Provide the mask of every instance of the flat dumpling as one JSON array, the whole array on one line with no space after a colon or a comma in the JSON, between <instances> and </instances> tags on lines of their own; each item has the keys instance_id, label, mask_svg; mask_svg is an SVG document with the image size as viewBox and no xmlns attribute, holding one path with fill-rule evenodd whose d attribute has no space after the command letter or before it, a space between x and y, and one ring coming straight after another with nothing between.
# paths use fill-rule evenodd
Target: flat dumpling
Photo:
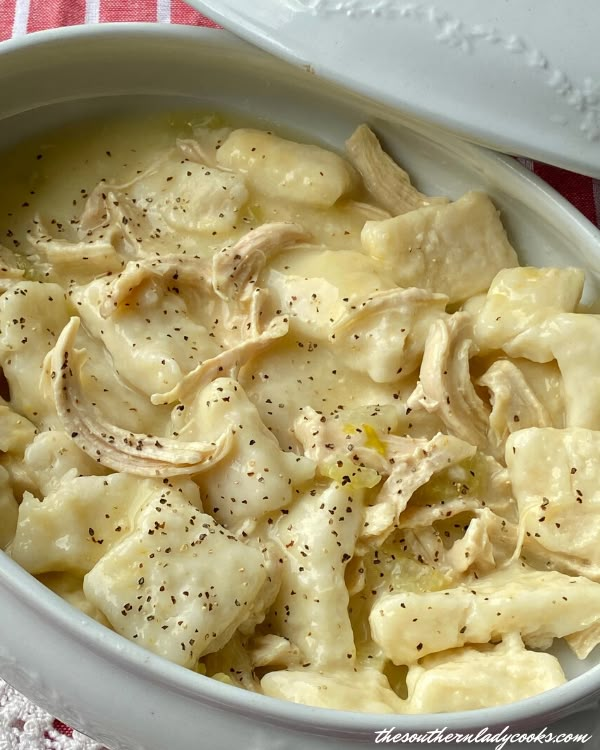
<instances>
[{"instance_id":1,"label":"flat dumpling","mask_svg":"<svg viewBox=\"0 0 600 750\"><path fill-rule=\"evenodd\" d=\"M387 678L377 670L366 668L359 670L340 670L327 672L305 669L293 669L270 672L261 679L261 688L265 695L311 706L348 711L356 711L374 713L405 713L406 703L394 693Z\"/></svg>"},{"instance_id":2,"label":"flat dumpling","mask_svg":"<svg viewBox=\"0 0 600 750\"><path fill-rule=\"evenodd\" d=\"M251 613L253 605L267 579L264 556L257 546L240 541L186 499L186 493L175 492L164 504L149 501L138 515L134 530L111 548L84 578L85 597L104 614L116 631L153 652L183 666L193 668L202 655L221 649Z\"/></svg>"},{"instance_id":3,"label":"flat dumpling","mask_svg":"<svg viewBox=\"0 0 600 750\"><path fill-rule=\"evenodd\" d=\"M548 552L551 561L553 553L569 558L571 566L579 567L582 574L592 575L592 571L596 570L596 580L600 580L600 491L597 483L600 470L600 433L582 428L556 429L531 429L515 432L509 439L506 448L506 459L514 494L525 533Z\"/></svg>"},{"instance_id":4,"label":"flat dumpling","mask_svg":"<svg viewBox=\"0 0 600 750\"><path fill-rule=\"evenodd\" d=\"M414 286L447 295L451 303L460 302L487 289L497 272L504 268L517 265L517 257L507 238L496 209L486 194L471 192L451 204L423 207L384 221L368 221L362 231L362 241L365 251L384 265L396 284L405 287Z\"/></svg>"},{"instance_id":5,"label":"flat dumpling","mask_svg":"<svg viewBox=\"0 0 600 750\"><path fill-rule=\"evenodd\" d=\"M22 281L15 285L6 293L0 297L0 318L2 325L0 332L0 365L9 384L11 407L36 425L56 425L56 414L53 402L39 389L45 357L54 346L58 337L69 319L67 298L62 288L56 284Z\"/></svg>"},{"instance_id":6,"label":"flat dumpling","mask_svg":"<svg viewBox=\"0 0 600 750\"><path fill-rule=\"evenodd\" d=\"M397 288L373 294L354 303L348 311L335 322L331 336L338 356L352 368L365 373L376 383L393 383L415 371L422 357L428 330L433 322L445 317L445 309L448 299L445 295L437 294L416 288L401 289Z\"/></svg>"},{"instance_id":7,"label":"flat dumpling","mask_svg":"<svg viewBox=\"0 0 600 750\"><path fill-rule=\"evenodd\" d=\"M288 316L290 321L290 331L298 336L320 341L328 341L334 324L342 315L348 306L342 300L338 287L322 278L311 278L289 274L284 274L272 268L265 282L272 294L273 304Z\"/></svg>"},{"instance_id":8,"label":"flat dumpling","mask_svg":"<svg viewBox=\"0 0 600 750\"><path fill-rule=\"evenodd\" d=\"M289 201L309 204L325 208L332 206L340 197L352 191L356 182L356 174L348 162L332 152L313 145L301 144L278 137L269 132L250 129L237 129L232 132L218 150L217 159L219 165L244 175L252 188L267 198L282 198Z\"/></svg>"},{"instance_id":9,"label":"flat dumpling","mask_svg":"<svg viewBox=\"0 0 600 750\"><path fill-rule=\"evenodd\" d=\"M43 496L49 495L58 488L64 477L68 476L72 478L85 476L104 475L109 472L100 464L81 450L65 432L52 430L38 433L24 451L23 464L32 480Z\"/></svg>"},{"instance_id":10,"label":"flat dumpling","mask_svg":"<svg viewBox=\"0 0 600 750\"><path fill-rule=\"evenodd\" d=\"M182 440L211 440L217 438L228 424L232 427L233 444L227 455L211 469L196 477L207 507L218 522L235 531L253 525L267 513L290 504L295 489L314 478L315 464L309 459L290 451L282 451L277 440L264 425L256 408L237 381L229 378L218 378L200 392L194 403L189 408L182 405L174 409L174 428Z\"/></svg>"},{"instance_id":11,"label":"flat dumpling","mask_svg":"<svg viewBox=\"0 0 600 750\"><path fill-rule=\"evenodd\" d=\"M175 480L166 483L158 479L143 479L127 474L114 474L104 477L68 477L50 494L40 499L26 492L19 509L19 518L11 553L14 560L31 573L68 572L83 576L107 553L111 546L131 532L136 527L136 516L142 506L150 504L157 512L177 495L183 493L199 507L200 503L197 486L189 480Z\"/></svg>"},{"instance_id":12,"label":"flat dumpling","mask_svg":"<svg viewBox=\"0 0 600 750\"><path fill-rule=\"evenodd\" d=\"M549 318L535 327L525 331L504 347L513 356L527 357L535 361L545 362L549 356L555 359L562 375L565 410L565 427L583 427L595 430L600 430L600 352L597 346L590 346L590 342L596 341L600 335L600 315L563 313Z\"/></svg>"},{"instance_id":13,"label":"flat dumpling","mask_svg":"<svg viewBox=\"0 0 600 750\"><path fill-rule=\"evenodd\" d=\"M129 305L121 307L110 316L110 322L101 315L101 308L106 296L110 279L99 279L86 286L73 289L73 297L78 311L88 331L97 339L101 340L110 354L120 376L127 382L148 395L168 391L176 386L185 374L193 369L201 361L215 356L220 350L217 344L203 325L191 319L185 299L176 292L168 290L158 283L149 283L139 289Z\"/></svg>"},{"instance_id":14,"label":"flat dumpling","mask_svg":"<svg viewBox=\"0 0 600 750\"><path fill-rule=\"evenodd\" d=\"M96 220L102 225L107 213L127 206L127 210L120 222L132 241L133 248L145 254L146 247L161 252L174 252L178 241L189 244L189 233L208 240L217 234L230 235L243 223L248 195L245 179L239 174L211 165L200 163L197 150L194 160L184 146L163 152L151 167L126 184L112 184L100 183L86 209L83 224L84 230Z\"/></svg>"},{"instance_id":15,"label":"flat dumpling","mask_svg":"<svg viewBox=\"0 0 600 750\"><path fill-rule=\"evenodd\" d=\"M395 664L413 664L424 656L469 644L486 643L518 631L527 645L538 648L549 648L554 637L561 637L584 629L600 620L600 585L582 577L571 577L560 573L522 569L518 567L493 573L474 583L466 583L447 590L423 593L396 593L382 596L373 608L369 620L374 640Z\"/></svg>"},{"instance_id":16,"label":"flat dumpling","mask_svg":"<svg viewBox=\"0 0 600 750\"><path fill-rule=\"evenodd\" d=\"M362 490L349 491L347 487L334 483L308 490L297 499L291 509L279 519L270 536L278 547L283 561L282 584L268 619L271 628L297 646L305 663L316 669L352 667L355 656L354 639L348 611L349 598L344 577L345 568L355 552L355 547L362 521Z\"/></svg>"},{"instance_id":17,"label":"flat dumpling","mask_svg":"<svg viewBox=\"0 0 600 750\"><path fill-rule=\"evenodd\" d=\"M423 714L473 710L503 705L527 698L563 684L566 679L559 662L554 655L527 650L518 635L505 637L500 644L475 648L465 647L425 657L419 664L410 668L407 677L408 694L407 705L409 713Z\"/></svg>"},{"instance_id":18,"label":"flat dumpling","mask_svg":"<svg viewBox=\"0 0 600 750\"><path fill-rule=\"evenodd\" d=\"M30 421L12 409L10 404L0 398L0 452L22 456L26 448L33 439L36 433L36 428Z\"/></svg>"},{"instance_id":19,"label":"flat dumpling","mask_svg":"<svg viewBox=\"0 0 600 750\"><path fill-rule=\"evenodd\" d=\"M398 385L392 389L388 384L375 384L368 375L358 372L339 360L330 346L315 341L313 337L295 339L287 336L278 341L266 351L254 358L251 368L241 368L239 379L245 391L256 406L263 421L287 450L295 450L299 447L290 432L291 423L308 407L328 415L340 412L337 406L342 405L348 412L377 404L389 406L404 415Z\"/></svg>"},{"instance_id":20,"label":"flat dumpling","mask_svg":"<svg viewBox=\"0 0 600 750\"><path fill-rule=\"evenodd\" d=\"M502 270L493 278L484 302L475 319L474 330L476 343L480 351L503 349L513 357L523 356L538 362L548 362L554 358L545 341L538 336L536 344L539 353L534 357L515 351L514 340L522 333L534 329L536 325L562 312L574 312L580 300L583 288L584 274L579 268L546 268L516 267Z\"/></svg>"},{"instance_id":21,"label":"flat dumpling","mask_svg":"<svg viewBox=\"0 0 600 750\"><path fill-rule=\"evenodd\" d=\"M3 478L4 492L4 500L2 504L7 514L6 522L12 531L6 531L4 536L6 541L14 531L13 517L14 505L13 500L19 501L25 491L36 491L37 489L23 459L24 454L29 444L34 440L37 430L33 423L13 410L10 405L0 397L0 467L7 476Z\"/></svg>"},{"instance_id":22,"label":"flat dumpling","mask_svg":"<svg viewBox=\"0 0 600 750\"><path fill-rule=\"evenodd\" d=\"M324 281L338 290L338 299L345 309L351 309L351 305L358 299L363 300L369 294L396 287L395 283L386 275L378 262L361 252L345 249L331 249L328 245L320 246L307 245L282 252L271 259L268 266L282 274ZM265 283L269 286L268 277Z\"/></svg>"},{"instance_id":23,"label":"flat dumpling","mask_svg":"<svg viewBox=\"0 0 600 750\"><path fill-rule=\"evenodd\" d=\"M335 325L359 306L365 299L365 294L370 292L375 295L394 286L380 275L378 265L362 253L349 250L333 250L327 247L307 246L282 253L271 260L262 280L271 293L274 307L290 318L290 333L309 340L327 342L335 331Z\"/></svg>"}]
</instances>

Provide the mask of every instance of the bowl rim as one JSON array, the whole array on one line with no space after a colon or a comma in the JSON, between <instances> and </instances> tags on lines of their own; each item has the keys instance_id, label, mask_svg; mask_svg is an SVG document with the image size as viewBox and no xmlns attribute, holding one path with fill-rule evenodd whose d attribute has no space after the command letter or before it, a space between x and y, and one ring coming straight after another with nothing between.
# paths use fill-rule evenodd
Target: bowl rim
<instances>
[{"instance_id":1,"label":"bowl rim","mask_svg":"<svg viewBox=\"0 0 600 750\"><path fill-rule=\"evenodd\" d=\"M107 662L167 689L174 694L185 695L205 704L249 716L254 720L312 733L350 737L371 736L394 723L398 731L424 733L444 726L450 731L472 731L482 727L499 727L526 721L534 717L567 715L571 705L593 700L600 691L600 664L550 691L510 704L477 710L435 714L382 714L350 712L302 705L252 693L222 683L170 662L130 641L85 615L55 594L0 550L0 586L42 615L51 627L59 629L90 649ZM0 60L5 56L52 44L66 44L88 38L112 38L122 42L133 37L147 43L160 38L224 47L249 55L254 59L271 56L223 30L172 24L138 23L110 23L85 26L73 26L36 32L0 43ZM503 170L510 181L528 190L532 197L551 202L563 222L568 221L578 240L586 243L600 259L600 231L555 190L512 158L463 141L434 127L398 115L395 120L427 137L440 138L465 154L475 155L484 165ZM372 103L368 98L349 92L347 96Z\"/></svg>"}]
</instances>

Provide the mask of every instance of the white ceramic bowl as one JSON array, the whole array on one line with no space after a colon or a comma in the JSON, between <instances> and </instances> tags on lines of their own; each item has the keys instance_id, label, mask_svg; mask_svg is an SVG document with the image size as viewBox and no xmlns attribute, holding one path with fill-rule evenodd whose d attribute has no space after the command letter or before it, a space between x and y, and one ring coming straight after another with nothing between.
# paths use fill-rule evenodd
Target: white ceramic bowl
<instances>
[{"instance_id":1,"label":"white ceramic bowl","mask_svg":"<svg viewBox=\"0 0 600 750\"><path fill-rule=\"evenodd\" d=\"M588 293L597 294L600 283L600 234L562 199L515 163L421 126L417 129L382 107L324 83L309 74L256 51L223 32L149 25L121 25L46 32L0 46L0 145L1 149L31 134L77 118L144 108L175 109L183 106L245 113L337 147L359 122L372 123L425 191L456 196L473 186L488 191L500 209L523 262L536 264L583 265L589 272ZM600 667L561 655L570 682L548 693L506 707L447 715L406 717L343 713L285 703L218 683L172 664L134 645L73 609L0 553L0 675L48 711L115 750L134 748L152 750L227 749L241 745L249 749L328 750L373 744L375 732L394 725L397 731L421 732L445 727L454 732L509 725L511 729L541 727L593 704L600 694ZM580 727L585 714L580 714L573 726Z\"/></svg>"}]
</instances>

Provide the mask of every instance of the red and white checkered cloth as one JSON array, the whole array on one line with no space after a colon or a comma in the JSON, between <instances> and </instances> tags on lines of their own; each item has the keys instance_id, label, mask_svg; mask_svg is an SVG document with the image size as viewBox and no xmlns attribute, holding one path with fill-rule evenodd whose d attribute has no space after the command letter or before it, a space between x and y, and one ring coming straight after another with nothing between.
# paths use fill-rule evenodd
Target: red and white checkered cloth
<instances>
[{"instance_id":1,"label":"red and white checkered cloth","mask_svg":"<svg viewBox=\"0 0 600 750\"><path fill-rule=\"evenodd\" d=\"M28 33L62 26L124 21L174 23L217 28L217 24L192 9L182 0L0 0L0 41ZM62 748L76 750L90 750L101 747L95 743L88 741L57 720L45 716L36 708L17 695L0 680L0 722L11 721L11 727L0 727L0 747L9 750L36 750ZM600 181L540 163L522 160L524 164L556 189L594 223L600 228Z\"/></svg>"}]
</instances>

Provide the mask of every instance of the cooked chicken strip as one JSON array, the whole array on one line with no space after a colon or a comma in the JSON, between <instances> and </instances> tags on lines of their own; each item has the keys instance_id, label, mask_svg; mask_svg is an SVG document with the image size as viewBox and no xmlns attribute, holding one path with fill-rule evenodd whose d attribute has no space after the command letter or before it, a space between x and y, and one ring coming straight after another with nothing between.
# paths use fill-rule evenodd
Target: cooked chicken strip
<instances>
[{"instance_id":1,"label":"cooked chicken strip","mask_svg":"<svg viewBox=\"0 0 600 750\"><path fill-rule=\"evenodd\" d=\"M346 142L346 150L351 162L361 175L369 193L373 196L378 204L395 216L431 204L449 202L444 198L429 198L412 186L409 175L383 150L376 136L368 126L364 124L358 127Z\"/></svg>"},{"instance_id":2,"label":"cooked chicken strip","mask_svg":"<svg viewBox=\"0 0 600 750\"><path fill-rule=\"evenodd\" d=\"M383 485L377 497L376 504L366 508L363 536L368 538L377 537L382 542L398 523L400 515L406 508L413 493L424 484L437 472L474 455L476 451L475 447L454 437L438 433L429 441L407 438L399 438L395 440L397 448L389 457L393 467L389 477Z\"/></svg>"},{"instance_id":3,"label":"cooked chicken strip","mask_svg":"<svg viewBox=\"0 0 600 750\"><path fill-rule=\"evenodd\" d=\"M84 272L92 277L109 272L116 273L124 267L125 260L117 251L113 242L113 238L118 233L113 226L100 236L91 231L88 236L73 242L66 239L54 236L41 218L37 217L28 233L27 238L33 249L32 259L48 263L52 273L55 270L71 273Z\"/></svg>"},{"instance_id":4,"label":"cooked chicken strip","mask_svg":"<svg viewBox=\"0 0 600 750\"><path fill-rule=\"evenodd\" d=\"M143 210L121 192L117 192L129 186L109 186L105 183L101 182L92 192L87 200L85 208L80 218L78 232L82 241L90 240L105 241L111 244L118 254L128 259L140 257L141 253L140 231L146 236L152 233L152 225Z\"/></svg>"},{"instance_id":5,"label":"cooked chicken strip","mask_svg":"<svg viewBox=\"0 0 600 750\"><path fill-rule=\"evenodd\" d=\"M298 647L294 645L287 639L274 634L258 635L250 641L248 648L253 667L272 666L288 667L300 666L301 662L301 655Z\"/></svg>"},{"instance_id":6,"label":"cooked chicken strip","mask_svg":"<svg viewBox=\"0 0 600 750\"><path fill-rule=\"evenodd\" d=\"M79 373L85 351L73 349L80 322L78 318L73 317L63 330L53 350L49 353L45 365L50 371L52 391L58 415L65 430L79 447L103 466L136 475L165 477L195 474L208 469L228 453L232 440L231 428L226 430L214 443L184 443L168 438L157 438L153 435L132 433L104 422L95 415L93 407L87 403L81 388Z\"/></svg>"},{"instance_id":7,"label":"cooked chicken strip","mask_svg":"<svg viewBox=\"0 0 600 750\"><path fill-rule=\"evenodd\" d=\"M217 153L221 146L227 139L231 132L231 128L227 127L219 127L203 126L199 127L193 126L193 138L176 138L176 146L180 154L184 156L186 160L213 168L217 167ZM219 168L223 171L229 170L223 166Z\"/></svg>"},{"instance_id":8,"label":"cooked chicken strip","mask_svg":"<svg viewBox=\"0 0 600 750\"><path fill-rule=\"evenodd\" d=\"M478 573L488 573L495 569L499 569L512 558L517 540L517 529L515 525L508 522L495 514L488 508L477 509L475 516L470 522L463 538L456 541L445 555L445 562L454 572L465 572L470 569L474 569Z\"/></svg>"},{"instance_id":9,"label":"cooked chicken strip","mask_svg":"<svg viewBox=\"0 0 600 750\"><path fill-rule=\"evenodd\" d=\"M236 298L244 299L250 296L258 275L270 257L293 245L309 241L310 235L297 224L281 222L277 223L264 224L244 235L237 243L218 252L213 257L213 286L216 293L225 300Z\"/></svg>"},{"instance_id":10,"label":"cooked chicken strip","mask_svg":"<svg viewBox=\"0 0 600 750\"><path fill-rule=\"evenodd\" d=\"M437 304L442 310L449 299L444 295L435 293L414 287L405 289L401 288L393 288L374 293L364 300L353 309L347 311L335 323L334 327L336 332L344 329L353 325L358 321L365 319L373 315L391 310L405 309L414 313L415 308L432 304Z\"/></svg>"},{"instance_id":11,"label":"cooked chicken strip","mask_svg":"<svg viewBox=\"0 0 600 750\"><path fill-rule=\"evenodd\" d=\"M212 167L216 166L216 153L210 153L209 149L205 147L197 141L193 139L176 139L176 144L178 149L184 157L190 161L198 163L203 165Z\"/></svg>"},{"instance_id":12,"label":"cooked chicken strip","mask_svg":"<svg viewBox=\"0 0 600 750\"><path fill-rule=\"evenodd\" d=\"M174 281L181 281L207 290L211 290L210 269L208 261L201 257L176 254L162 256L158 258L148 258L130 261L122 272L108 285L105 299L100 308L100 313L103 318L107 318L128 298L131 293L147 279L155 276L163 278L167 277Z\"/></svg>"},{"instance_id":13,"label":"cooked chicken strip","mask_svg":"<svg viewBox=\"0 0 600 750\"><path fill-rule=\"evenodd\" d=\"M156 405L167 404L176 401L187 401L193 398L199 390L217 377L232 376L248 361L269 346L273 341L286 335L288 328L288 320L283 317L278 317L271 320L265 331L236 345L216 356L203 362L190 372L170 391L160 394L152 394L151 399L152 403Z\"/></svg>"},{"instance_id":14,"label":"cooked chicken strip","mask_svg":"<svg viewBox=\"0 0 600 750\"><path fill-rule=\"evenodd\" d=\"M477 384L487 387L491 393L492 410L490 415L488 436L495 456L504 456L504 445L510 433L530 427L552 427L552 420L546 409L536 396L519 368L508 360L498 360L478 379Z\"/></svg>"},{"instance_id":15,"label":"cooked chicken strip","mask_svg":"<svg viewBox=\"0 0 600 750\"><path fill-rule=\"evenodd\" d=\"M444 320L437 320L431 325L425 345L425 349L421 366L419 383L407 401L407 406L412 409L421 408L440 417L450 433L475 446L486 448L488 443L487 436L489 421L487 409L475 390L470 380L469 359L472 348L472 336L471 317L467 313L459 312Z\"/></svg>"},{"instance_id":16,"label":"cooked chicken strip","mask_svg":"<svg viewBox=\"0 0 600 750\"><path fill-rule=\"evenodd\" d=\"M387 456L388 452L387 441L406 440L389 434L397 425L397 416L394 408L390 406L369 405L360 409L346 411L328 417L309 406L303 408L300 416L295 420L292 431L302 446L305 456L315 461L322 467L326 465L333 459L349 457L353 461L387 475L391 469ZM397 452L391 447L390 453Z\"/></svg>"},{"instance_id":17,"label":"cooked chicken strip","mask_svg":"<svg viewBox=\"0 0 600 750\"><path fill-rule=\"evenodd\" d=\"M414 529L431 527L434 522L449 519L466 512L472 512L482 507L480 501L476 498L471 498L459 497L449 500L445 500L440 503L435 503L424 505L409 505L404 512L401 513L399 519L399 528L407 528Z\"/></svg>"}]
</instances>

